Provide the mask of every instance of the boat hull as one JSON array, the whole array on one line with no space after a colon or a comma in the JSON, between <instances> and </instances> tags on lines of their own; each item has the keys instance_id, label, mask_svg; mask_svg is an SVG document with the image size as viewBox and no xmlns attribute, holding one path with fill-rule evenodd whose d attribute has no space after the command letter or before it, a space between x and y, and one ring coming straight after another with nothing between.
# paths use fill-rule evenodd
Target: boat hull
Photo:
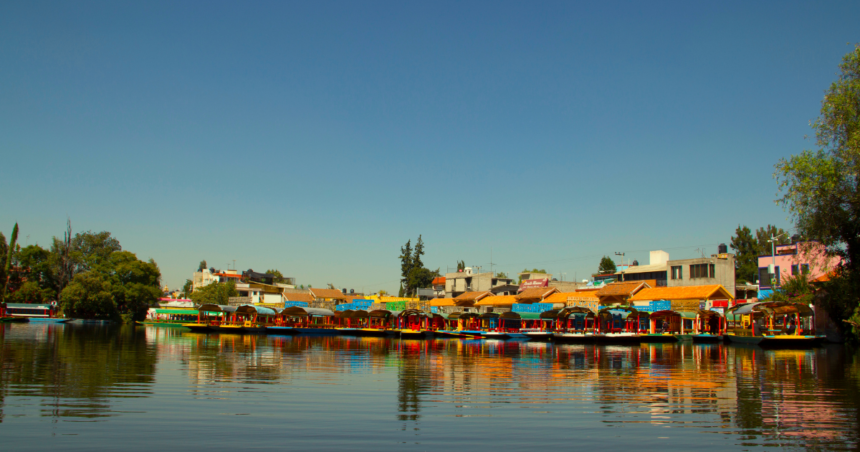
<instances>
[{"instance_id":1,"label":"boat hull","mask_svg":"<svg viewBox=\"0 0 860 452\"><path fill-rule=\"evenodd\" d=\"M208 324L194 323L187 323L180 326L190 329L192 332L205 333L214 332Z\"/></svg>"},{"instance_id":2,"label":"boat hull","mask_svg":"<svg viewBox=\"0 0 860 452\"><path fill-rule=\"evenodd\" d=\"M528 339L535 340L552 340L553 336L552 332L544 331L536 331L534 332L529 332L523 333Z\"/></svg>"},{"instance_id":3,"label":"boat hull","mask_svg":"<svg viewBox=\"0 0 860 452\"><path fill-rule=\"evenodd\" d=\"M825 336L782 335L770 336L741 336L729 334L725 336L729 342L740 344L757 345L763 348L804 348L813 347L819 345L824 341Z\"/></svg>"},{"instance_id":4,"label":"boat hull","mask_svg":"<svg viewBox=\"0 0 860 452\"><path fill-rule=\"evenodd\" d=\"M552 338L553 342L566 343L595 343L595 338L592 333L553 333Z\"/></svg>"},{"instance_id":5,"label":"boat hull","mask_svg":"<svg viewBox=\"0 0 860 452\"><path fill-rule=\"evenodd\" d=\"M184 327L185 323L183 322L166 322L144 321L138 321L137 324L139 325L146 326L169 327L177 327L179 328Z\"/></svg>"},{"instance_id":6,"label":"boat hull","mask_svg":"<svg viewBox=\"0 0 860 452\"><path fill-rule=\"evenodd\" d=\"M274 335L294 335L299 334L294 327L271 326L266 328L266 333Z\"/></svg>"},{"instance_id":7,"label":"boat hull","mask_svg":"<svg viewBox=\"0 0 860 452\"><path fill-rule=\"evenodd\" d=\"M631 333L606 333L602 334L595 334L594 337L596 343L601 344L639 344L641 341L641 337L639 334Z\"/></svg>"},{"instance_id":8,"label":"boat hull","mask_svg":"<svg viewBox=\"0 0 860 452\"><path fill-rule=\"evenodd\" d=\"M700 334L694 334L691 339L695 343L719 343L724 341L724 335Z\"/></svg>"},{"instance_id":9,"label":"boat hull","mask_svg":"<svg viewBox=\"0 0 860 452\"><path fill-rule=\"evenodd\" d=\"M640 336L640 342L645 343L662 343L677 342L679 339L674 334L668 333L657 333L653 334L645 334Z\"/></svg>"},{"instance_id":10,"label":"boat hull","mask_svg":"<svg viewBox=\"0 0 860 452\"><path fill-rule=\"evenodd\" d=\"M328 336L339 335L339 330L332 328L308 328L298 327L294 329L296 330L298 334L309 335L323 335Z\"/></svg>"},{"instance_id":11,"label":"boat hull","mask_svg":"<svg viewBox=\"0 0 860 452\"><path fill-rule=\"evenodd\" d=\"M0 323L27 323L30 319L26 317L2 317L4 318L0 318Z\"/></svg>"}]
</instances>

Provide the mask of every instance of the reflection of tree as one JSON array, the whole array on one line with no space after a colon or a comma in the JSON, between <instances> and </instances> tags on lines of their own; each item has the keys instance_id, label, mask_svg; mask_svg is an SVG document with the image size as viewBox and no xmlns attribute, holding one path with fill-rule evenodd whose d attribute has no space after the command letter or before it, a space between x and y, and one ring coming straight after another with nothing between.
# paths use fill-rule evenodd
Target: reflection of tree
<instances>
[{"instance_id":1,"label":"reflection of tree","mask_svg":"<svg viewBox=\"0 0 860 452\"><path fill-rule=\"evenodd\" d=\"M814 450L832 448L834 444L858 443L860 439L860 428L858 424L860 401L856 385L856 375L850 373L851 363L857 364L858 356L845 357L843 347L829 347L813 350L762 350L758 348L735 348L738 402L735 423L741 431L743 440L750 442L761 436L763 444L775 441L802 441L805 446ZM839 419L846 418L845 409L853 412L851 425L855 428L846 429L847 425Z\"/></svg>"},{"instance_id":2,"label":"reflection of tree","mask_svg":"<svg viewBox=\"0 0 860 452\"><path fill-rule=\"evenodd\" d=\"M0 395L39 397L52 400L45 403L42 409L43 416L92 418L112 416L110 402L111 398L149 397L149 387L153 382L157 357L154 349L147 346L144 334L130 326L101 327L70 325L20 325L14 335L7 331L0 349Z\"/></svg>"},{"instance_id":3,"label":"reflection of tree","mask_svg":"<svg viewBox=\"0 0 860 452\"><path fill-rule=\"evenodd\" d=\"M423 349L427 342L421 341L404 341L399 344L400 348L400 363L398 383L398 419L405 421L417 421L420 417L419 413L421 409L421 396L427 394L430 388L430 379L429 360L425 358Z\"/></svg>"}]
</instances>

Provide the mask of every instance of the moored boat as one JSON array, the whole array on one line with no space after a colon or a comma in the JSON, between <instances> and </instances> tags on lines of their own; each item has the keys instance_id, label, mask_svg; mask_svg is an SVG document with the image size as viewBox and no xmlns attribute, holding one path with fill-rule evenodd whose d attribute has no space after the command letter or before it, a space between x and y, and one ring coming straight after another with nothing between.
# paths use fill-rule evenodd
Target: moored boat
<instances>
[{"instance_id":1,"label":"moored boat","mask_svg":"<svg viewBox=\"0 0 860 452\"><path fill-rule=\"evenodd\" d=\"M56 323L64 323L72 319L58 317L59 311L55 303L47 304L13 303L5 303L2 309L3 314L0 314L0 320L7 323L11 322Z\"/></svg>"},{"instance_id":2,"label":"moored boat","mask_svg":"<svg viewBox=\"0 0 860 452\"><path fill-rule=\"evenodd\" d=\"M642 328L642 318L634 307L618 305L604 308L599 311L596 317L595 322L594 338L596 343L611 344L636 344L640 343L640 331Z\"/></svg>"},{"instance_id":3,"label":"moored boat","mask_svg":"<svg viewBox=\"0 0 860 452\"><path fill-rule=\"evenodd\" d=\"M773 348L800 348L816 346L823 342L826 337L815 333L814 311L806 304L788 301L784 302L773 301L769 302L749 303L730 308L729 313L733 318L734 328L726 334L726 338L733 343L745 344Z\"/></svg>"},{"instance_id":4,"label":"moored boat","mask_svg":"<svg viewBox=\"0 0 860 452\"><path fill-rule=\"evenodd\" d=\"M334 312L328 309L293 306L281 310L275 318L273 327L280 328L289 327L294 329L295 333L306 335L336 335L340 333L336 330L337 325L334 321ZM273 332L282 331L274 328Z\"/></svg>"},{"instance_id":5,"label":"moored boat","mask_svg":"<svg viewBox=\"0 0 860 452\"><path fill-rule=\"evenodd\" d=\"M594 312L587 308L583 307L569 307L563 309L558 313L556 325L552 338L554 342L567 343L592 343L595 339L594 333L596 316Z\"/></svg>"},{"instance_id":6,"label":"moored boat","mask_svg":"<svg viewBox=\"0 0 860 452\"><path fill-rule=\"evenodd\" d=\"M520 328L520 332L530 339L535 340L550 340L553 336L553 328L557 320L560 311L556 309L553 310L545 311L538 314L538 319L524 320L523 321L524 326Z\"/></svg>"},{"instance_id":7,"label":"moored boat","mask_svg":"<svg viewBox=\"0 0 860 452\"><path fill-rule=\"evenodd\" d=\"M670 310L663 310L650 313L648 320L649 326L648 331L640 335L640 341L646 343L655 343L676 342L679 340L677 336L681 331L682 317L680 313Z\"/></svg>"}]
</instances>

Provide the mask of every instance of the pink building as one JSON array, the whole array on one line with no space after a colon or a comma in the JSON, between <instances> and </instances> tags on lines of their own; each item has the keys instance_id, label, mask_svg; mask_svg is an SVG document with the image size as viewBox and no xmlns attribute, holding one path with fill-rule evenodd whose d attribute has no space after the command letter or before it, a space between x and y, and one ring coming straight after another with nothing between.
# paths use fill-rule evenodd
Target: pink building
<instances>
[{"instance_id":1,"label":"pink building","mask_svg":"<svg viewBox=\"0 0 860 452\"><path fill-rule=\"evenodd\" d=\"M759 278L759 289L772 289L771 280L768 276L768 266L775 262L775 280L781 282L792 275L807 274L810 280L817 278L833 269L842 262L842 257L826 256L825 248L820 242L814 241L808 242L798 242L788 245L776 245L775 250L775 256L769 255L758 256Z\"/></svg>"}]
</instances>

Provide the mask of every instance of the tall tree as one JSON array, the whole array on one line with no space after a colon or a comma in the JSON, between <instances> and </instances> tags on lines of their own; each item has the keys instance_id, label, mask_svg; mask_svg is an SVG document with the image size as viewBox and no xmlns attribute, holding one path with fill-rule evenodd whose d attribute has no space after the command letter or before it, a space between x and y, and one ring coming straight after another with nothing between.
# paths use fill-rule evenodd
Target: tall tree
<instances>
[{"instance_id":1,"label":"tall tree","mask_svg":"<svg viewBox=\"0 0 860 452\"><path fill-rule=\"evenodd\" d=\"M186 279L186 281L183 287L182 291L182 295L183 299L189 299L191 292L192 294L193 288L193 283L190 279Z\"/></svg>"},{"instance_id":2,"label":"tall tree","mask_svg":"<svg viewBox=\"0 0 860 452\"><path fill-rule=\"evenodd\" d=\"M424 246L421 235L420 235L415 245L413 254L412 259L412 268L423 268L422 256L424 255Z\"/></svg>"},{"instance_id":3,"label":"tall tree","mask_svg":"<svg viewBox=\"0 0 860 452\"><path fill-rule=\"evenodd\" d=\"M784 230L773 225L767 225L756 230L754 235L749 227L739 225L731 239L730 247L736 252L736 280L754 283L758 277L758 257L771 253L771 245L769 241L772 236L777 236L776 245L789 244L790 239Z\"/></svg>"},{"instance_id":4,"label":"tall tree","mask_svg":"<svg viewBox=\"0 0 860 452\"><path fill-rule=\"evenodd\" d=\"M10 238L4 269L5 278L3 288L2 298L0 300L5 300L8 286L11 275L10 274L11 267L13 260L13 256L15 251L18 233L18 225L16 221L13 229L12 234Z\"/></svg>"},{"instance_id":5,"label":"tall tree","mask_svg":"<svg viewBox=\"0 0 860 452\"><path fill-rule=\"evenodd\" d=\"M457 270L460 271L464 270L466 266L465 267L465 263L463 260L459 260L458 262L457 260Z\"/></svg>"},{"instance_id":6,"label":"tall tree","mask_svg":"<svg viewBox=\"0 0 860 452\"><path fill-rule=\"evenodd\" d=\"M71 256L72 248L72 229L70 219L67 219L67 227L62 241L54 237L51 249L51 255L52 265L54 268L54 272L57 276L55 290L59 296L62 291L71 281L74 276L75 270L75 266Z\"/></svg>"},{"instance_id":7,"label":"tall tree","mask_svg":"<svg viewBox=\"0 0 860 452\"><path fill-rule=\"evenodd\" d=\"M852 306L835 308L829 314L840 325L845 313L854 310L855 316L860 315L857 302L860 295L860 44L843 58L838 78L825 93L819 118L812 124L816 137L816 149L804 151L787 159L783 158L775 166L775 177L782 196L775 201L784 207L792 216L799 234L822 242L831 254L842 256L847 271L838 273L848 279L840 288L850 290L850 296L844 297Z\"/></svg>"},{"instance_id":8,"label":"tall tree","mask_svg":"<svg viewBox=\"0 0 860 452\"><path fill-rule=\"evenodd\" d=\"M617 268L615 263L611 258L607 256L603 256L599 263L598 269L598 273L603 274L613 274L617 272Z\"/></svg>"},{"instance_id":9,"label":"tall tree","mask_svg":"<svg viewBox=\"0 0 860 452\"><path fill-rule=\"evenodd\" d=\"M207 264L206 260L201 260L198 267L198 271L201 271L207 268Z\"/></svg>"},{"instance_id":10,"label":"tall tree","mask_svg":"<svg viewBox=\"0 0 860 452\"><path fill-rule=\"evenodd\" d=\"M413 266L413 255L411 243L411 238L401 249L401 254L399 258L401 262L401 293L404 289L403 286L405 285L409 274ZM403 296L402 292L399 296Z\"/></svg>"}]
</instances>

